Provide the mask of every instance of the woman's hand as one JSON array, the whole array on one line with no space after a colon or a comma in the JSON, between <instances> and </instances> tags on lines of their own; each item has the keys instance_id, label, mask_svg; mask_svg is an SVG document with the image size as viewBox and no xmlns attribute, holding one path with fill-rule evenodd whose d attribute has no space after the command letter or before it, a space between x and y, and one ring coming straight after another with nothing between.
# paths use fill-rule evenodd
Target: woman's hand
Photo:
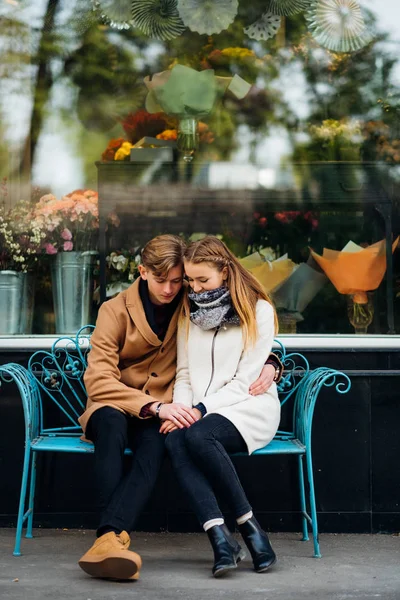
<instances>
[{"instance_id":1,"label":"woman's hand","mask_svg":"<svg viewBox=\"0 0 400 600\"><path fill-rule=\"evenodd\" d=\"M178 429L179 429L177 425L175 425L172 421L168 420L167 420L163 422L159 430L160 433L162 434L166 434Z\"/></svg>"},{"instance_id":2,"label":"woman's hand","mask_svg":"<svg viewBox=\"0 0 400 600\"><path fill-rule=\"evenodd\" d=\"M185 405L178 403L169 403L167 404L163 404L159 412L159 418L164 421L169 420L170 421L179 428L189 427L196 422L197 418L194 409L190 408Z\"/></svg>"},{"instance_id":3,"label":"woman's hand","mask_svg":"<svg viewBox=\"0 0 400 600\"><path fill-rule=\"evenodd\" d=\"M172 421L173 420L167 419L162 424L159 430L160 433L165 434L180 428ZM201 419L202 418L202 414L201 413L197 408L195 408L191 409L191 411L194 416L196 421Z\"/></svg>"},{"instance_id":4,"label":"woman's hand","mask_svg":"<svg viewBox=\"0 0 400 600\"><path fill-rule=\"evenodd\" d=\"M266 364L263 368L259 377L249 388L249 393L254 396L256 396L265 393L270 387L274 381L275 376L276 372L275 367L271 364Z\"/></svg>"}]
</instances>

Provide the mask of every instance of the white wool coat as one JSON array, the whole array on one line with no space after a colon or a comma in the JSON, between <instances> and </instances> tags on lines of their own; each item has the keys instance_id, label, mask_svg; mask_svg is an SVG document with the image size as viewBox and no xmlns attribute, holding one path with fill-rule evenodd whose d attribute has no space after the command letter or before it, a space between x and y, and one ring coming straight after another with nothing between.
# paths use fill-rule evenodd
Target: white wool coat
<instances>
[{"instance_id":1,"label":"white wool coat","mask_svg":"<svg viewBox=\"0 0 400 600\"><path fill-rule=\"evenodd\" d=\"M271 351L274 337L274 316L272 307L267 301L259 299L256 306L256 315L258 334L257 342L244 350L241 327L232 325L223 326L219 329L205 331L190 322L188 338L186 334L186 325L181 323L178 328L177 363L177 371L173 394L173 402L181 403L191 407L202 401L207 409L207 415L214 413L222 415L231 421L239 431L247 446L249 454L266 445L272 440L278 428L280 420L280 404L275 382L267 392L258 396L250 396L249 387L258 377Z\"/></svg>"}]
</instances>

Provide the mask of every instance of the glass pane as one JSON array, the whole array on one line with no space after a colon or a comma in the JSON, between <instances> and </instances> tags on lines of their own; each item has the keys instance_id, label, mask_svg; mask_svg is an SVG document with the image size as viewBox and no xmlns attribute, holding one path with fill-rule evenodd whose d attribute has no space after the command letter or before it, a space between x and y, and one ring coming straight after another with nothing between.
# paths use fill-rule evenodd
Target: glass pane
<instances>
[{"instance_id":1,"label":"glass pane","mask_svg":"<svg viewBox=\"0 0 400 600\"><path fill-rule=\"evenodd\" d=\"M176 232L189 240L208 233L220 236L270 292L278 309L281 333L316 334L392 334L400 331L400 251L395 243L399 232L400 137L399 126L400 70L398 56L400 9L394 0L359 2L273 0L267 13L265 1L226 0L216 3L188 0L145 2L95 0L10 0L0 5L0 173L1 185L0 262L1 335L71 333L87 322L94 322L99 302L126 288L136 278L141 246L153 235Z\"/></svg>"}]
</instances>

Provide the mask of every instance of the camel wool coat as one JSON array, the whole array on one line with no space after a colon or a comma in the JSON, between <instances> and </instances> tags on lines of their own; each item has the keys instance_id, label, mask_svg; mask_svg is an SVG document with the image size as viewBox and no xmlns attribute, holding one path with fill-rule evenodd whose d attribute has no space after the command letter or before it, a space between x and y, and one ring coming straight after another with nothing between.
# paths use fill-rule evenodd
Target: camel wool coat
<instances>
[{"instance_id":1,"label":"camel wool coat","mask_svg":"<svg viewBox=\"0 0 400 600\"><path fill-rule=\"evenodd\" d=\"M91 340L92 347L88 359L88 366L84 376L84 381L88 396L86 409L79 421L84 433L90 417L96 410L104 406L111 406L129 415L140 417L141 408L152 401L171 403L173 387L176 370L176 335L178 318L181 304L179 303L172 317L164 341L160 340L148 324L139 291L139 278L130 287L102 305Z\"/></svg>"}]
</instances>

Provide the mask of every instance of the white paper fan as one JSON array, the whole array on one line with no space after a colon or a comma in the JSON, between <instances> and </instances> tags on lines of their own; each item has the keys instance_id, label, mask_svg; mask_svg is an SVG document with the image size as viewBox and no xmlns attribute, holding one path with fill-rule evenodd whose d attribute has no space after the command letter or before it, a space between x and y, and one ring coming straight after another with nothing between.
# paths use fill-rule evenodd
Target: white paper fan
<instances>
[{"instance_id":1,"label":"white paper fan","mask_svg":"<svg viewBox=\"0 0 400 600\"><path fill-rule=\"evenodd\" d=\"M322 46L335 52L347 52L356 51L364 47L371 41L372 37L365 24L359 3L355 0L312 0L309 10L306 13L306 18L311 32L316 41Z\"/></svg>"},{"instance_id":2,"label":"white paper fan","mask_svg":"<svg viewBox=\"0 0 400 600\"><path fill-rule=\"evenodd\" d=\"M280 27L281 23L281 17L270 12L266 11L259 19L249 26L244 29L245 34L251 38L259 41L268 39L274 37L277 33Z\"/></svg>"},{"instance_id":3,"label":"white paper fan","mask_svg":"<svg viewBox=\"0 0 400 600\"><path fill-rule=\"evenodd\" d=\"M307 9L309 7L311 0L270 0L269 4L268 9L271 13L282 16L288 16L293 15Z\"/></svg>"},{"instance_id":4,"label":"white paper fan","mask_svg":"<svg viewBox=\"0 0 400 600\"><path fill-rule=\"evenodd\" d=\"M177 0L133 0L131 3L131 12L133 20L133 24L139 28L144 33L150 37L162 40L170 40L179 36L185 30L185 26L180 17L177 8Z\"/></svg>"},{"instance_id":5,"label":"white paper fan","mask_svg":"<svg viewBox=\"0 0 400 600\"><path fill-rule=\"evenodd\" d=\"M178 0L178 10L181 17L186 26L197 33L210 35L219 33L223 30L228 28L233 21L238 11L238 0Z\"/></svg>"},{"instance_id":6,"label":"white paper fan","mask_svg":"<svg viewBox=\"0 0 400 600\"><path fill-rule=\"evenodd\" d=\"M107 24L116 29L128 29L132 26L131 19L131 6L132 0L92 0L93 9L99 16L103 23Z\"/></svg>"}]
</instances>

